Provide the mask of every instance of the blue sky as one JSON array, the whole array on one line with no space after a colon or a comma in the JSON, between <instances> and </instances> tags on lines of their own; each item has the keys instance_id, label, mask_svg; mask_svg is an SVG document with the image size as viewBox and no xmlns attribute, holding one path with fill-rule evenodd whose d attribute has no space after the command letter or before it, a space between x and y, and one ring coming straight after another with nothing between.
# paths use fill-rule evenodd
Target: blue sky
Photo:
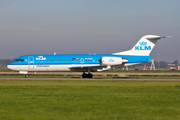
<instances>
[{"instance_id":1,"label":"blue sky","mask_svg":"<svg viewBox=\"0 0 180 120\"><path fill-rule=\"evenodd\" d=\"M180 0L174 0L133 0L0 0L0 59L10 58L11 59L27 54L51 54L55 52L58 54L90 54L88 53L107 54L131 49L142 36L150 34L164 36L174 36L171 38L159 40L151 54L153 59L158 60L158 52L160 55L160 61L167 61L180 60L179 51L180 39Z\"/></svg>"}]
</instances>

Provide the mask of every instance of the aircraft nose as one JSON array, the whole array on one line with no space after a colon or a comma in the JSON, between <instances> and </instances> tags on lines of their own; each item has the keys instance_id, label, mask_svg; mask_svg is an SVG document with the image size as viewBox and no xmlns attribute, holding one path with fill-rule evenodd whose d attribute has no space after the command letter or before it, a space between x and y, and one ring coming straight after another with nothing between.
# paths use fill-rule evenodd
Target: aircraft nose
<instances>
[{"instance_id":1,"label":"aircraft nose","mask_svg":"<svg viewBox=\"0 0 180 120\"><path fill-rule=\"evenodd\" d=\"M12 70L13 68L13 66L11 65L7 65L7 68Z\"/></svg>"},{"instance_id":2,"label":"aircraft nose","mask_svg":"<svg viewBox=\"0 0 180 120\"><path fill-rule=\"evenodd\" d=\"M10 65L7 65L7 68L10 69Z\"/></svg>"},{"instance_id":3,"label":"aircraft nose","mask_svg":"<svg viewBox=\"0 0 180 120\"><path fill-rule=\"evenodd\" d=\"M7 67L9 69L10 69L8 64Z\"/></svg>"}]
</instances>

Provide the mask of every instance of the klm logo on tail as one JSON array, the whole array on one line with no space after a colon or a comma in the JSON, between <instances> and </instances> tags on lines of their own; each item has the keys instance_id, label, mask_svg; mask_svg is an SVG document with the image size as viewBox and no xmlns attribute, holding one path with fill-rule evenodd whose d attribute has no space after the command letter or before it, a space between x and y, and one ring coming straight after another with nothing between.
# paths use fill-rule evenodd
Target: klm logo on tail
<instances>
[{"instance_id":1,"label":"klm logo on tail","mask_svg":"<svg viewBox=\"0 0 180 120\"><path fill-rule=\"evenodd\" d=\"M139 42L140 46L135 46L135 50L151 50L151 46L146 46L147 42L141 41L143 42Z\"/></svg>"}]
</instances>

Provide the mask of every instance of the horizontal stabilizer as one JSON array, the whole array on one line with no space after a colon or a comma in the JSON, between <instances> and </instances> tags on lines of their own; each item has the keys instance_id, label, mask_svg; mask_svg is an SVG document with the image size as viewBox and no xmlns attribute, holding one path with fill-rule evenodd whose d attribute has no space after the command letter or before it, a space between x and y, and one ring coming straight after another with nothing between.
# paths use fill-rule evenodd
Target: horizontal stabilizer
<instances>
[{"instance_id":1,"label":"horizontal stabilizer","mask_svg":"<svg viewBox=\"0 0 180 120\"><path fill-rule=\"evenodd\" d=\"M167 36L161 37L157 36L159 37L154 36L156 37L152 36L154 37L146 37L146 39L151 40L153 40L165 38L170 38L172 36Z\"/></svg>"}]
</instances>

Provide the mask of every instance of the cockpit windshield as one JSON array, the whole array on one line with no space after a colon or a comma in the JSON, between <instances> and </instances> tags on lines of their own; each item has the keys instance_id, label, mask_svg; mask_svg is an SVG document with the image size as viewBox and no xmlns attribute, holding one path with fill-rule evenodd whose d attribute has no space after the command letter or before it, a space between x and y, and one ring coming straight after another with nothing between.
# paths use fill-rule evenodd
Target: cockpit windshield
<instances>
[{"instance_id":1,"label":"cockpit windshield","mask_svg":"<svg viewBox=\"0 0 180 120\"><path fill-rule=\"evenodd\" d=\"M16 62L24 62L24 59L17 59Z\"/></svg>"}]
</instances>

